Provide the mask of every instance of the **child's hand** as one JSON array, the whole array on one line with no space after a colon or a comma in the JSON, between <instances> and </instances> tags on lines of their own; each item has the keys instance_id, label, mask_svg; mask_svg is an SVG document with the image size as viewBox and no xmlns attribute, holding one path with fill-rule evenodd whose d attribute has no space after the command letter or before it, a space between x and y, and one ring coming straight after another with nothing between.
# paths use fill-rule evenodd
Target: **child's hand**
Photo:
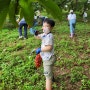
<instances>
[{"instance_id":1,"label":"child's hand","mask_svg":"<svg viewBox=\"0 0 90 90\"><path fill-rule=\"evenodd\" d=\"M41 52L41 48L37 48L36 50L36 54L39 54Z\"/></svg>"},{"instance_id":2,"label":"child's hand","mask_svg":"<svg viewBox=\"0 0 90 90\"><path fill-rule=\"evenodd\" d=\"M40 32L36 30L34 33L35 36L36 34L36 37L39 33Z\"/></svg>"}]
</instances>

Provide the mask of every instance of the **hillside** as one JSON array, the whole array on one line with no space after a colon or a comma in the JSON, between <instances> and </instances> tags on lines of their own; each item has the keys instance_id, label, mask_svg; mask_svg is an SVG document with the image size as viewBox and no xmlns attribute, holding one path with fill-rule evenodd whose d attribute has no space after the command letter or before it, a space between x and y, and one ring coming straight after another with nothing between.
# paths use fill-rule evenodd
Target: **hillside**
<instances>
[{"instance_id":1,"label":"hillside","mask_svg":"<svg viewBox=\"0 0 90 90\"><path fill-rule=\"evenodd\" d=\"M54 40L55 46L54 44L55 52L56 57L57 55L57 60L55 64L54 69L55 78L56 82L53 83L53 90L90 90L90 23L77 22L76 29L76 33L74 38L72 40L69 36L69 29L68 24L67 22L63 22L61 23L57 23L53 31L52 31L54 35ZM13 30L4 29L0 31L0 90L44 90L45 86L45 78L43 74L43 68L42 66L38 69L35 68L34 63L35 53L33 53L30 57L30 52L35 48L40 47L40 41L35 39L30 33L28 29L28 39L24 40L19 40L18 37L18 32L17 28ZM38 29L39 31L41 27L39 25Z\"/></svg>"}]
</instances>

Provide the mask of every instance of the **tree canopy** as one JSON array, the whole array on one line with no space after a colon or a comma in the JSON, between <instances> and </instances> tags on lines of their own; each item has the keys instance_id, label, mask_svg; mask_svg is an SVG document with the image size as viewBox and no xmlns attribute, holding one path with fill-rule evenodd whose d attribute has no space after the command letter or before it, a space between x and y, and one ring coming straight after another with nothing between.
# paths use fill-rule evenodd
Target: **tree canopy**
<instances>
[{"instance_id":1,"label":"tree canopy","mask_svg":"<svg viewBox=\"0 0 90 90\"><path fill-rule=\"evenodd\" d=\"M56 2L59 7L65 8L65 5L69 6L68 7L68 9L79 10L77 11L90 9L90 0L52 0Z\"/></svg>"},{"instance_id":2,"label":"tree canopy","mask_svg":"<svg viewBox=\"0 0 90 90\"><path fill-rule=\"evenodd\" d=\"M6 1L0 0L0 26L1 28L5 20L7 15L9 15L9 17L12 23L16 25L17 25L16 18L17 13L21 16L19 17L24 17L26 21L29 25L32 25L34 17L34 14L35 10L34 12L33 2L37 2L41 4L46 10L47 12L51 13L52 16L60 21L61 20L62 12L62 11L54 1L50 0L33 0L35 1L31 0L4 0Z\"/></svg>"},{"instance_id":3,"label":"tree canopy","mask_svg":"<svg viewBox=\"0 0 90 90\"><path fill-rule=\"evenodd\" d=\"M8 14L10 19L10 20L14 25L18 25L16 21L16 15L19 14L21 18L24 17L27 23L31 26L33 22L34 17L35 7L40 5L42 7L46 9L47 13L50 13L54 18L59 20L60 22L62 18L62 9L68 8L66 9L68 10L73 9L74 11L78 11L82 12L86 10L90 9L90 0L4 0L6 1L0 0L0 28L2 27L5 20Z\"/></svg>"}]
</instances>

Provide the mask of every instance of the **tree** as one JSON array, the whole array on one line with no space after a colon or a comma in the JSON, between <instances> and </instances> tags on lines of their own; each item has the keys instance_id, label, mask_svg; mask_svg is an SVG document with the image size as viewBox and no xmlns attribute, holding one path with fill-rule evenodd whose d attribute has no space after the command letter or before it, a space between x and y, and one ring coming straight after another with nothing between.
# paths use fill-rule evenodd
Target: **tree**
<instances>
[{"instance_id":1,"label":"tree","mask_svg":"<svg viewBox=\"0 0 90 90\"><path fill-rule=\"evenodd\" d=\"M61 20L62 16L62 12L61 8L58 7L58 6L54 1L50 0L4 0L6 1L0 0L0 28L1 28L5 20L7 15L9 14L9 17L13 24L17 25L16 18L17 13L21 14L20 15L20 17L24 17L27 23L30 25L33 23L34 15L34 13L33 2L37 2L41 4L46 10L47 12L51 13L53 17L59 20Z\"/></svg>"},{"instance_id":2,"label":"tree","mask_svg":"<svg viewBox=\"0 0 90 90\"><path fill-rule=\"evenodd\" d=\"M68 7L69 10L72 9L75 11L78 11L83 9L83 11L87 9L87 8L90 9L90 0L52 0L56 2L58 6L63 8L64 10L65 5L68 5L69 9Z\"/></svg>"}]
</instances>

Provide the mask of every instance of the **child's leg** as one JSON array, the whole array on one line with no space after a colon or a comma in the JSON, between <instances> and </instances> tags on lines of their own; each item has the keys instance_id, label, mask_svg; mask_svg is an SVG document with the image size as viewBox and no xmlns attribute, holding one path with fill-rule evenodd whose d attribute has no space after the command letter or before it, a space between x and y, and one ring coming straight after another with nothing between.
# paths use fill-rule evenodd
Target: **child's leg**
<instances>
[{"instance_id":1,"label":"child's leg","mask_svg":"<svg viewBox=\"0 0 90 90\"><path fill-rule=\"evenodd\" d=\"M46 90L52 90L52 85L53 73L53 66L56 60L54 59L56 59L55 56L52 56L52 58L50 60L46 61L43 62L44 72L44 74L46 78Z\"/></svg>"},{"instance_id":2,"label":"child's leg","mask_svg":"<svg viewBox=\"0 0 90 90\"><path fill-rule=\"evenodd\" d=\"M47 78L46 79L46 90L52 90L52 80Z\"/></svg>"},{"instance_id":3,"label":"child's leg","mask_svg":"<svg viewBox=\"0 0 90 90\"><path fill-rule=\"evenodd\" d=\"M44 68L44 74L46 78L46 89L48 90L52 90L52 76L53 78L52 66L50 65L45 65Z\"/></svg>"}]
</instances>

